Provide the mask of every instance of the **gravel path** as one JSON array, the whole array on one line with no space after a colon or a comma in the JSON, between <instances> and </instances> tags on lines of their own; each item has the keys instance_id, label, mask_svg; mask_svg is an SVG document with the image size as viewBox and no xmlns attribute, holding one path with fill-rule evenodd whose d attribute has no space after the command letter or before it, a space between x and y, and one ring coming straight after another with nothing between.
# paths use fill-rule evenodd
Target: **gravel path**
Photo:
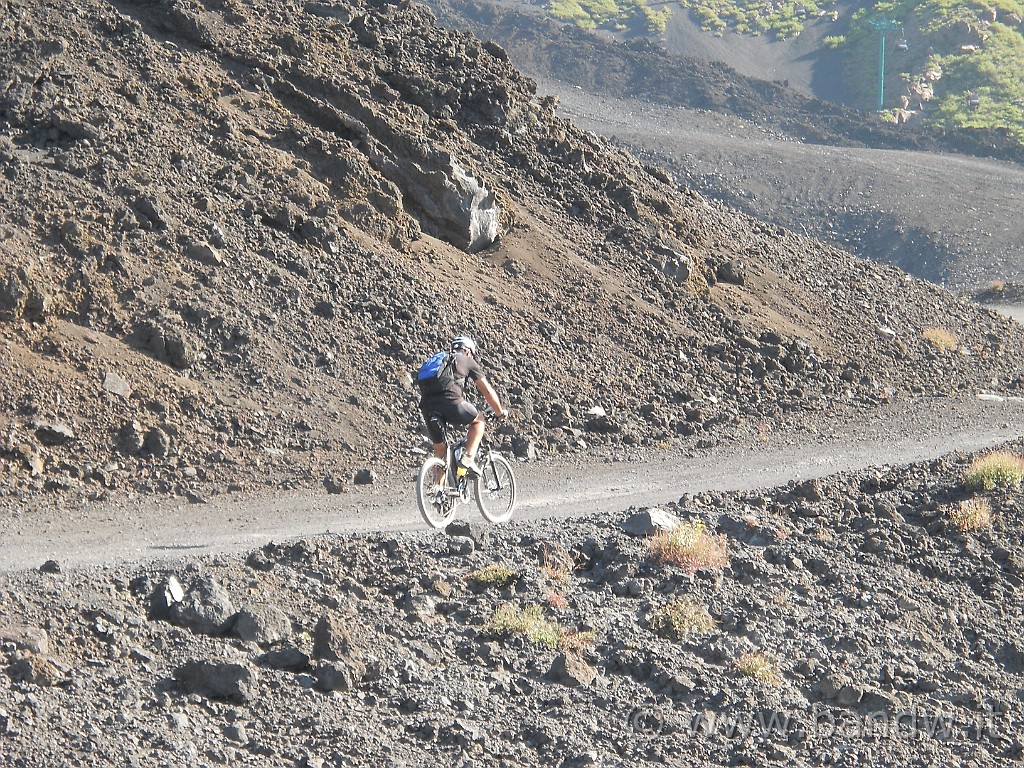
<instances>
[{"instance_id":1,"label":"gravel path","mask_svg":"<svg viewBox=\"0 0 1024 768\"><path fill-rule=\"evenodd\" d=\"M843 471L911 462L952 452L980 450L1024 435L1024 402L1018 399L980 398L960 401L933 399L890 405L861 420L829 423L825 429L751 436L726 445L691 450L688 455L661 452L650 456L623 453L584 460L558 459L517 465L521 494L517 519L603 515L635 506L657 505L677 500L684 493L765 488ZM53 558L65 567L155 560L215 552L239 552L280 541L321 534L419 530L425 528L415 507L412 480L417 465L411 462L407 469L372 486L353 487L347 494L330 496L322 492L286 492L271 496L230 495L195 504L184 501L161 502L127 497L108 503L86 505L55 516L48 508L28 510L9 520L0 537L0 567L6 571L34 568ZM469 519L478 520L475 510L467 510Z\"/></svg>"}]
</instances>

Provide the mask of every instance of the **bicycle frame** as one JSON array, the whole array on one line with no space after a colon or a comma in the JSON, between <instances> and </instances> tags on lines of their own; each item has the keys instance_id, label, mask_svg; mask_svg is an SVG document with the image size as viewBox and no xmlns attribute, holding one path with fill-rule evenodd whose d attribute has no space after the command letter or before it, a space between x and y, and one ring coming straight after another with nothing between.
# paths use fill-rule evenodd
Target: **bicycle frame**
<instances>
[{"instance_id":1,"label":"bicycle frame","mask_svg":"<svg viewBox=\"0 0 1024 768\"><path fill-rule=\"evenodd\" d=\"M455 436L450 425L442 419L438 419L443 439L446 446L445 463L448 470L448 482L445 487L449 496L461 496L463 500L468 502L469 484L470 476L458 463L459 449L465 450L466 440L465 436ZM482 438L478 451L481 466L490 466L492 462L490 442L486 434Z\"/></svg>"},{"instance_id":2,"label":"bicycle frame","mask_svg":"<svg viewBox=\"0 0 1024 768\"><path fill-rule=\"evenodd\" d=\"M503 523L509 519L514 508L516 495L516 481L510 464L484 435L477 458L480 469L479 475L469 473L460 463L461 452L465 450L466 438L457 428L450 428L438 415L431 420L436 425L444 446L444 452L427 457L417 478L417 497L420 510L426 522L433 528L442 528L450 522L457 506L474 499L481 514L492 523Z\"/></svg>"}]
</instances>

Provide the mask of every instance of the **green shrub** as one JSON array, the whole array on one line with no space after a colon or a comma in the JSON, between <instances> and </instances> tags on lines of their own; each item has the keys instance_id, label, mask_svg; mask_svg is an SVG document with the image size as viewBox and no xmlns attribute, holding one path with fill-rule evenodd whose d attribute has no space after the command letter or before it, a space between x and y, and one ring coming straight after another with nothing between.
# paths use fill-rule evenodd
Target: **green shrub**
<instances>
[{"instance_id":1,"label":"green shrub","mask_svg":"<svg viewBox=\"0 0 1024 768\"><path fill-rule=\"evenodd\" d=\"M492 564L471 572L464 577L466 581L472 582L482 588L491 587L504 587L516 580L517 576L515 572L509 567L497 564Z\"/></svg>"},{"instance_id":2,"label":"green shrub","mask_svg":"<svg viewBox=\"0 0 1024 768\"><path fill-rule=\"evenodd\" d=\"M534 604L521 608L508 604L503 604L497 609L486 627L488 631L498 635L519 634L533 642L553 648L558 646L562 636L562 628L555 622L545 618L541 606Z\"/></svg>"},{"instance_id":3,"label":"green shrub","mask_svg":"<svg viewBox=\"0 0 1024 768\"><path fill-rule=\"evenodd\" d=\"M548 6L548 12L553 18L572 23L586 29L603 28L618 31L624 31L633 27L639 27L653 33L663 33L671 10L666 5L652 6L644 0L552 0Z\"/></svg>"}]
</instances>

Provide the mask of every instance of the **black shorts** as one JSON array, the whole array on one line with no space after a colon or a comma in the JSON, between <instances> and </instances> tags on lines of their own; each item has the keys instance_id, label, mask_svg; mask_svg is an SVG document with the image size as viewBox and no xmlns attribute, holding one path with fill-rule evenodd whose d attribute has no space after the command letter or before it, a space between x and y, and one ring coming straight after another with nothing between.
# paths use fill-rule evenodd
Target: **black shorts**
<instances>
[{"instance_id":1,"label":"black shorts","mask_svg":"<svg viewBox=\"0 0 1024 768\"><path fill-rule=\"evenodd\" d=\"M466 400L455 402L445 399L423 401L421 405L421 410L427 429L428 435L432 442L436 444L444 441L444 437L436 426L430 422L430 414L439 414L448 424L465 426L473 422L479 414L478 409L470 402Z\"/></svg>"}]
</instances>

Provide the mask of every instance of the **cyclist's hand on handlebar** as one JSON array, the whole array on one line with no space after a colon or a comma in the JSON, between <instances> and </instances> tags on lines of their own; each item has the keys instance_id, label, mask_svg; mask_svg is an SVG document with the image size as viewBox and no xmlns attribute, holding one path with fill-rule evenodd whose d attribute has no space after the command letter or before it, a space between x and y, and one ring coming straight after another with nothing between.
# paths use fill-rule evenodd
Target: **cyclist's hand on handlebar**
<instances>
[{"instance_id":1,"label":"cyclist's hand on handlebar","mask_svg":"<svg viewBox=\"0 0 1024 768\"><path fill-rule=\"evenodd\" d=\"M505 422L508 418L508 410L504 408L499 415L489 404L485 409L485 415L499 422Z\"/></svg>"}]
</instances>

